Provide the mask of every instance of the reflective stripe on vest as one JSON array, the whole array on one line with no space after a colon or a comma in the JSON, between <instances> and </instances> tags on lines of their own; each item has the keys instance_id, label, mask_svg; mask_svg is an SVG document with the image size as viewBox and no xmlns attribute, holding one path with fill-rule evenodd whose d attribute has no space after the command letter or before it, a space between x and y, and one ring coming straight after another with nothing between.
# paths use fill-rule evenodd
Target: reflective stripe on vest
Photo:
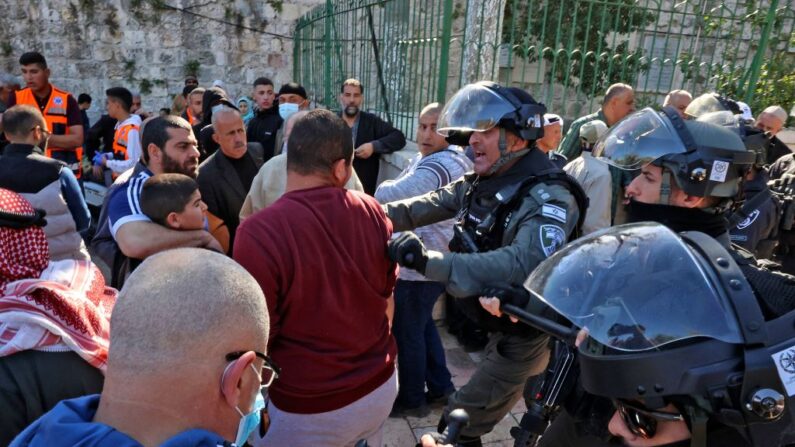
<instances>
[{"instance_id":1,"label":"reflective stripe on vest","mask_svg":"<svg viewBox=\"0 0 795 447\"><path fill-rule=\"evenodd\" d=\"M47 124L49 131L53 132L57 123L64 127L66 135L70 134L67 117L68 99L69 93L50 85L51 89L50 97L42 113ZM57 151L63 151L74 152L77 158L77 162L69 166L72 170L77 172L79 178L80 164L83 154L83 150L82 145L72 149L64 149L48 145L45 156L52 158L52 152ZM29 105L41 110L39 105L31 89L27 88L15 92L16 100L16 104L22 104Z\"/></svg>"},{"instance_id":2,"label":"reflective stripe on vest","mask_svg":"<svg viewBox=\"0 0 795 447\"><path fill-rule=\"evenodd\" d=\"M127 145L128 135L131 130L139 130L139 126L134 124L127 124L116 129L112 148L115 160L128 160Z\"/></svg>"}]
</instances>

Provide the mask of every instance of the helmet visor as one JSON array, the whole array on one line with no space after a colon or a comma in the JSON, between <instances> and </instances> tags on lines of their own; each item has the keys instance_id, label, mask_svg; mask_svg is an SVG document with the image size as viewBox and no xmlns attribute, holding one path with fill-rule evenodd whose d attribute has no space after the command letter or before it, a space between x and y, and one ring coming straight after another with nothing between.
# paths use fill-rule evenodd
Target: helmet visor
<instances>
[{"instance_id":1,"label":"helmet visor","mask_svg":"<svg viewBox=\"0 0 795 447\"><path fill-rule=\"evenodd\" d=\"M630 170L638 169L665 155L681 153L686 152L686 148L675 130L664 116L650 108L646 108L628 116L613 127L600 138L592 152L592 155L619 169Z\"/></svg>"},{"instance_id":2,"label":"helmet visor","mask_svg":"<svg viewBox=\"0 0 795 447\"><path fill-rule=\"evenodd\" d=\"M444 136L448 136L453 132L483 132L495 127L504 116L517 110L509 101L481 83L467 85L459 90L445 105L440 115L436 132Z\"/></svg>"},{"instance_id":3,"label":"helmet visor","mask_svg":"<svg viewBox=\"0 0 795 447\"><path fill-rule=\"evenodd\" d=\"M662 225L651 223L640 223L609 228L582 239L558 251L537 267L523 285L528 290L578 327L587 329L589 336L605 346L624 351L643 351L692 337L709 337L729 343L742 343L742 337L736 318L727 297L720 293L691 250L676 234Z\"/></svg>"}]
</instances>

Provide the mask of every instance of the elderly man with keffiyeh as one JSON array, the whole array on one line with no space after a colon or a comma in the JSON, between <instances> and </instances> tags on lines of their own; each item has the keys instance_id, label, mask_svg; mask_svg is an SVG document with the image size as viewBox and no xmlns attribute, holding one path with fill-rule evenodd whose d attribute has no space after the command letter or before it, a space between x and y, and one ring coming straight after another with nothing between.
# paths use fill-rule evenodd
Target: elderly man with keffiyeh
<instances>
[{"instance_id":1,"label":"elderly man with keffiyeh","mask_svg":"<svg viewBox=\"0 0 795 447\"><path fill-rule=\"evenodd\" d=\"M103 384L103 375L108 354L110 313L116 300L117 291L107 287L100 271L90 260L65 260L51 262L47 240L43 228L47 221L42 211L34 209L24 197L9 190L0 188L0 415L0 445L6 445L29 424L56 405L61 400L100 392Z\"/></svg>"}]
</instances>

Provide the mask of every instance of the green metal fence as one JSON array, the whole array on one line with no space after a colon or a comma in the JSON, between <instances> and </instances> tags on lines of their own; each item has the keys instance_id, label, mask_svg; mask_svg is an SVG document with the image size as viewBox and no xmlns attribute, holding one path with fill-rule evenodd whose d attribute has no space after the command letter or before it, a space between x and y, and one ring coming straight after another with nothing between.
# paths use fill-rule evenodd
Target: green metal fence
<instances>
[{"instance_id":1,"label":"green metal fence","mask_svg":"<svg viewBox=\"0 0 795 447\"><path fill-rule=\"evenodd\" d=\"M607 86L617 81L635 86L640 104L659 103L667 92L681 87L696 94L716 90L746 100L754 107L772 101L790 108L795 105L795 0L736 1L696 0L673 1L657 0L329 0L300 19L295 32L294 77L306 87L316 103L336 109L340 83L351 76L360 79L366 87L364 108L376 112L413 137L417 113L427 102L444 102L462 84L485 78L527 89L553 111L573 118L595 110Z\"/></svg>"}]
</instances>

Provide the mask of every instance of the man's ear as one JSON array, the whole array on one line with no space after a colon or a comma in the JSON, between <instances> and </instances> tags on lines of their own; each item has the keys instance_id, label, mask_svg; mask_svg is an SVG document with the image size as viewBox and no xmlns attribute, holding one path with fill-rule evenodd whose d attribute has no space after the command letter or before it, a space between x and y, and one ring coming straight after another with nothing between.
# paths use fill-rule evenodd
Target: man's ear
<instances>
[{"instance_id":1,"label":"man's ear","mask_svg":"<svg viewBox=\"0 0 795 447\"><path fill-rule=\"evenodd\" d=\"M176 229L181 229L181 224L179 216L176 212L172 212L167 215L166 220L167 225L171 228Z\"/></svg>"},{"instance_id":2,"label":"man's ear","mask_svg":"<svg viewBox=\"0 0 795 447\"><path fill-rule=\"evenodd\" d=\"M352 163L351 163L344 159L338 159L332 166L332 175L335 181L336 186L342 187L347 183L349 179L352 174Z\"/></svg>"},{"instance_id":3,"label":"man's ear","mask_svg":"<svg viewBox=\"0 0 795 447\"><path fill-rule=\"evenodd\" d=\"M516 152L523 149L527 147L528 142L520 137L512 133L507 133L506 137L509 141L508 142L508 146L509 152Z\"/></svg>"},{"instance_id":4,"label":"man's ear","mask_svg":"<svg viewBox=\"0 0 795 447\"><path fill-rule=\"evenodd\" d=\"M215 143L220 144L218 134L215 132L214 132L210 135L212 135L212 139Z\"/></svg>"},{"instance_id":5,"label":"man's ear","mask_svg":"<svg viewBox=\"0 0 795 447\"><path fill-rule=\"evenodd\" d=\"M685 194L683 201L682 206L686 208L696 208L707 200L709 200L705 197L701 197L689 195Z\"/></svg>"},{"instance_id":6,"label":"man's ear","mask_svg":"<svg viewBox=\"0 0 795 447\"><path fill-rule=\"evenodd\" d=\"M221 390L225 400L231 407L238 407L241 395L242 381L244 374L256 357L253 351L249 351L238 359L230 363L224 371L221 384Z\"/></svg>"},{"instance_id":7,"label":"man's ear","mask_svg":"<svg viewBox=\"0 0 795 447\"><path fill-rule=\"evenodd\" d=\"M147 147L146 149L148 153L150 163L154 160L160 160L160 148L153 143L150 143Z\"/></svg>"}]
</instances>

